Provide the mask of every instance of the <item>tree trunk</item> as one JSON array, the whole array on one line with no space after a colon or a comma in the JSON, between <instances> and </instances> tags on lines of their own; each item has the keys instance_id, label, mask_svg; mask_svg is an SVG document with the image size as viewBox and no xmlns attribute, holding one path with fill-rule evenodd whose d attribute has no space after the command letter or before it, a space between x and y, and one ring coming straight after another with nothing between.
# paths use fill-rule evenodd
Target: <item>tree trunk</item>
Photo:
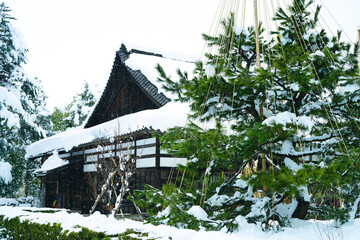
<instances>
[{"instance_id":1,"label":"tree trunk","mask_svg":"<svg viewBox=\"0 0 360 240\"><path fill-rule=\"evenodd\" d=\"M293 214L292 213L292 218L304 219L307 213L310 203L310 202L305 201L303 197L299 197L295 200L297 200L298 204Z\"/></svg>"}]
</instances>

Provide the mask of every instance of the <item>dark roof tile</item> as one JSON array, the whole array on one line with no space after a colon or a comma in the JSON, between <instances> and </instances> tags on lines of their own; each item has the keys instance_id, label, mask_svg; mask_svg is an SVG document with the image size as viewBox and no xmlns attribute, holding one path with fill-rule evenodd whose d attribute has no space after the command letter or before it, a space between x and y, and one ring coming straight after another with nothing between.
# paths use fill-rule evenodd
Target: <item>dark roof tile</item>
<instances>
[{"instance_id":1,"label":"dark roof tile","mask_svg":"<svg viewBox=\"0 0 360 240\"><path fill-rule=\"evenodd\" d=\"M92 115L94 115L100 111L102 111L103 106L108 94L113 86L113 83L116 71L121 65L125 66L128 71L133 78L134 81L139 87L156 105L160 107L166 104L172 100L166 97L162 92L161 94L158 88L150 81L147 78L140 70L134 70L127 66L125 62L129 58L132 53L148 55L152 56L163 57L161 54L152 53L144 51L134 49L129 52L126 47L123 43L120 48L116 53L116 55L110 75L109 79L99 101L92 114L88 119L87 123L86 123L85 127L93 126L96 121L96 117Z\"/></svg>"}]
</instances>

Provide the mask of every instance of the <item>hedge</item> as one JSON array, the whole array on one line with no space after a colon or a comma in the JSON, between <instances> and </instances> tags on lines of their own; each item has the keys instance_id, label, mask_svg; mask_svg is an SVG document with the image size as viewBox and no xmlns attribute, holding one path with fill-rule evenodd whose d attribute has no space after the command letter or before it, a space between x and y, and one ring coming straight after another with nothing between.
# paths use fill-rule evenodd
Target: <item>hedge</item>
<instances>
[{"instance_id":1,"label":"hedge","mask_svg":"<svg viewBox=\"0 0 360 240\"><path fill-rule=\"evenodd\" d=\"M125 232L121 234L115 235L107 235L102 232L96 232L84 227L79 227L82 231L70 232L67 230L63 230L60 223L56 223L50 224L51 223L43 224L35 223L28 220L20 221L20 217L11 218L7 218L6 219L4 215L0 215L0 239L19 240L32 240L36 239L59 240L90 240L111 239L128 240L132 240L143 239L143 237L147 237L147 233L142 233L129 229ZM139 236L135 237L134 235Z\"/></svg>"}]
</instances>

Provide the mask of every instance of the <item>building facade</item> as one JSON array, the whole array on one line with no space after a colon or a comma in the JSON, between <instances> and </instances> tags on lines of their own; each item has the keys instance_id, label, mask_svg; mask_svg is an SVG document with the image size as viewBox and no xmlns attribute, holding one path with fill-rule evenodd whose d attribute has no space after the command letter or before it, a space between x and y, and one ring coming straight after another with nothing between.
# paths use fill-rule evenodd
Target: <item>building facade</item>
<instances>
[{"instance_id":1,"label":"building facade","mask_svg":"<svg viewBox=\"0 0 360 240\"><path fill-rule=\"evenodd\" d=\"M174 158L161 148L159 137L168 127L185 124L188 107L183 104L173 102L171 98L165 95L156 81L157 76L155 68L156 64L173 67L192 71L193 63L166 58L159 54L134 49L129 51L123 44L116 55L109 79L99 101L83 126L68 130L30 145L27 150L28 161L41 160L43 166L35 172L41 180L41 200L44 207L60 207L84 213L88 213L99 195L103 183L106 176L105 166L119 168L121 159L130 158L134 160L131 180L129 184L130 189L142 189L146 183L159 188L175 176L169 174L179 164L186 164L186 159ZM98 204L97 209L104 212L111 208L111 201L104 200ZM136 210L128 200L123 200L122 211L131 213Z\"/></svg>"}]
</instances>

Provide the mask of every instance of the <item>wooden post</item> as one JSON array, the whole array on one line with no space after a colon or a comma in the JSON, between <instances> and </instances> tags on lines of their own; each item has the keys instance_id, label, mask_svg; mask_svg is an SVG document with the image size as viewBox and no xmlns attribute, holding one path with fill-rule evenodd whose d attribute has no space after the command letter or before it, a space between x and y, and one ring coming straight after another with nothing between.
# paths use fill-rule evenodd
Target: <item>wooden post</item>
<instances>
[{"instance_id":1,"label":"wooden post","mask_svg":"<svg viewBox=\"0 0 360 240\"><path fill-rule=\"evenodd\" d=\"M158 188L160 188L162 184L161 177L161 170L160 166L161 162L160 153L160 141L158 137L156 137L155 153L156 165L156 183L155 187Z\"/></svg>"}]
</instances>

